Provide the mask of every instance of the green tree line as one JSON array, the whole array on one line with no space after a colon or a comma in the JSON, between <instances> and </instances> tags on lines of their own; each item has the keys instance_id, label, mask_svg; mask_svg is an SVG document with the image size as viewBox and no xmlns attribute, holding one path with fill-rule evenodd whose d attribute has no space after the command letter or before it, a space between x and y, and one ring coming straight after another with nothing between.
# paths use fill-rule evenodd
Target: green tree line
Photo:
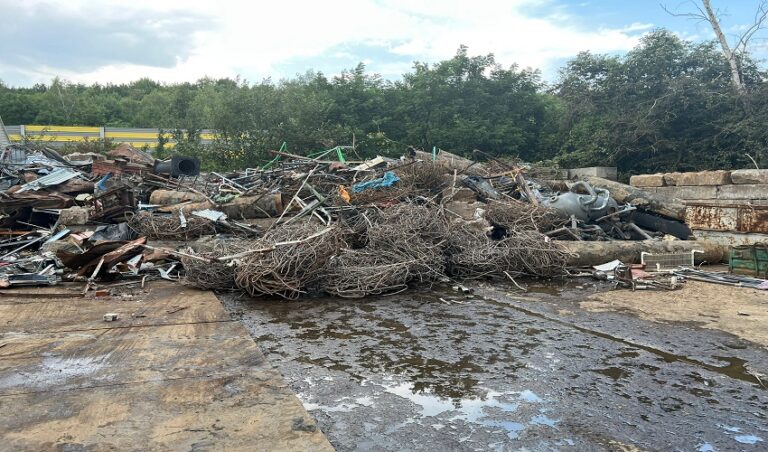
<instances>
[{"instance_id":1,"label":"green tree line","mask_svg":"<svg viewBox=\"0 0 768 452\"><path fill-rule=\"evenodd\" d=\"M635 48L623 56L581 53L564 65L555 81L545 84L539 71L498 65L493 55L470 56L463 45L453 58L433 64L415 63L411 71L395 82L367 72L363 64L333 77L315 71L287 80L252 83L238 79L202 79L195 83L161 84L148 79L117 85L86 85L69 83L60 79L26 88L0 85L0 112L6 124L103 125L117 127L155 127L170 131L184 129L192 132L176 150L201 156L207 167L221 169L258 165L270 157L266 152L288 142L290 152L301 153L354 143L358 156L399 155L408 145L430 151L433 146L467 155L475 148L491 155L517 157L526 161L545 161L565 167L616 165L623 175L659 171L685 171L716 168L734 168L768 164L768 82L765 72L747 55L741 56L746 92L737 92L729 83L729 64L713 42L688 42L663 29L647 34ZM194 133L204 128L216 129L219 138L209 147L197 145Z\"/></svg>"}]
</instances>

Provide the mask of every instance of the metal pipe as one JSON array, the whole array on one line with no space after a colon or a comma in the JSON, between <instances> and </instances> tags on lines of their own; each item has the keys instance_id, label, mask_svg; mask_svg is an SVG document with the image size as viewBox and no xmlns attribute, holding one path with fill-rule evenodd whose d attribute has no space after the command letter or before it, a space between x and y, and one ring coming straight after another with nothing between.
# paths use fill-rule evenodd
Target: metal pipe
<instances>
[{"instance_id":1,"label":"metal pipe","mask_svg":"<svg viewBox=\"0 0 768 452\"><path fill-rule=\"evenodd\" d=\"M43 235L38 238L6 254L1 257L0 256L0 261L11 255L12 255L46 238L47 236Z\"/></svg>"}]
</instances>

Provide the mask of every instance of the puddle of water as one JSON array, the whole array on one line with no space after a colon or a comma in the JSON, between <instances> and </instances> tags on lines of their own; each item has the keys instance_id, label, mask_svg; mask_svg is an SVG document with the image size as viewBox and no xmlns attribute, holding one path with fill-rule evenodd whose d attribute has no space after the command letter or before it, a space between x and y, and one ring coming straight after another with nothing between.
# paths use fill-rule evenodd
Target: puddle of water
<instances>
[{"instance_id":1,"label":"puddle of water","mask_svg":"<svg viewBox=\"0 0 768 452\"><path fill-rule=\"evenodd\" d=\"M431 393L415 391L413 386L406 383L383 386L385 391L406 399L419 406L419 414L421 418L442 416L446 414L448 422L458 420L491 428L502 428L510 439L516 439L521 431L525 429L525 424L507 419L498 419L516 411L522 403L544 403L543 399L529 389L520 392L502 393L487 389L484 397L448 400ZM532 417L530 425L542 425L554 428L558 421L541 414ZM433 424L440 428L444 428L444 424ZM505 401L512 398L518 399L515 401Z\"/></svg>"},{"instance_id":2,"label":"puddle of water","mask_svg":"<svg viewBox=\"0 0 768 452\"><path fill-rule=\"evenodd\" d=\"M697 452L716 452L716 449L709 443L703 443L696 448Z\"/></svg>"},{"instance_id":3,"label":"puddle of water","mask_svg":"<svg viewBox=\"0 0 768 452\"><path fill-rule=\"evenodd\" d=\"M732 437L734 440L742 444L753 445L764 440L760 437L755 435L747 434L741 434L743 430L739 427L731 426L722 424L718 424L718 427L724 430L728 434L739 434Z\"/></svg>"},{"instance_id":4,"label":"puddle of water","mask_svg":"<svg viewBox=\"0 0 768 452\"><path fill-rule=\"evenodd\" d=\"M761 380L746 369L747 361L734 357L712 356L720 361L727 362L727 366L719 366L707 363L691 357L670 353L656 348L644 345L606 333L580 326L570 322L524 308L513 303L496 301L500 304L534 317L544 319L551 322L572 328L583 333L606 339L657 355L660 360L669 363L680 362L696 366L739 380L749 382L762 389L768 389Z\"/></svg>"},{"instance_id":5,"label":"puddle of water","mask_svg":"<svg viewBox=\"0 0 768 452\"><path fill-rule=\"evenodd\" d=\"M734 437L734 440L742 444L754 445L758 442L763 442L762 438L754 435L739 435Z\"/></svg>"},{"instance_id":6,"label":"puddle of water","mask_svg":"<svg viewBox=\"0 0 768 452\"><path fill-rule=\"evenodd\" d=\"M523 390L519 395L520 399L530 403L542 403L545 401L542 399L532 391L528 390Z\"/></svg>"},{"instance_id":7,"label":"puddle of water","mask_svg":"<svg viewBox=\"0 0 768 452\"><path fill-rule=\"evenodd\" d=\"M729 426L725 425L718 425L727 432L736 433L740 433L741 431L742 430L738 427Z\"/></svg>"},{"instance_id":8,"label":"puddle of water","mask_svg":"<svg viewBox=\"0 0 768 452\"><path fill-rule=\"evenodd\" d=\"M346 397L339 399L335 405L325 405L309 402L304 402L303 404L306 410L310 411L313 410L320 410L324 412L329 412L344 413L349 412L359 407L369 407L374 405L374 398L367 396L361 396L363 397L352 398ZM305 394L297 394L297 397L301 400L306 398Z\"/></svg>"},{"instance_id":9,"label":"puddle of water","mask_svg":"<svg viewBox=\"0 0 768 452\"><path fill-rule=\"evenodd\" d=\"M540 414L535 416L531 419L530 423L534 425L543 425L555 428L555 425L560 421L548 417L542 414Z\"/></svg>"},{"instance_id":10,"label":"puddle of water","mask_svg":"<svg viewBox=\"0 0 768 452\"><path fill-rule=\"evenodd\" d=\"M554 279L550 280L530 279L522 278L517 281L527 289L527 293L532 293L558 296L563 292L577 290L585 288L583 282L573 279ZM516 286L503 282L498 286L507 287L512 290L519 290Z\"/></svg>"}]
</instances>

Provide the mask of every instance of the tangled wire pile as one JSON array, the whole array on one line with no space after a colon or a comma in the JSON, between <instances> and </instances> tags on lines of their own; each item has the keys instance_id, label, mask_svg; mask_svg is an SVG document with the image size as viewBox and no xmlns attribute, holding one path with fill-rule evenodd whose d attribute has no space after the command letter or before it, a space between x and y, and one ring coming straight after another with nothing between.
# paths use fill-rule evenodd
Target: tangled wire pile
<instances>
[{"instance_id":1,"label":"tangled wire pile","mask_svg":"<svg viewBox=\"0 0 768 452\"><path fill-rule=\"evenodd\" d=\"M345 249L337 256L331 258L325 271L322 284L323 290L332 295L348 298L359 298L369 295L373 295L404 290L410 281L417 280L425 276L417 270L429 265L430 256L425 253L421 259L399 250L385 250L372 247L367 247L360 249Z\"/></svg>"},{"instance_id":2,"label":"tangled wire pile","mask_svg":"<svg viewBox=\"0 0 768 452\"><path fill-rule=\"evenodd\" d=\"M148 212L139 212L131 217L128 222L128 225L141 236L156 240L178 240L182 237L186 240L198 238L204 235L216 234L216 229L213 222L204 218L193 216L189 216L185 217L186 224L182 227L182 222L178 213L167 216L154 215Z\"/></svg>"},{"instance_id":3,"label":"tangled wire pile","mask_svg":"<svg viewBox=\"0 0 768 452\"><path fill-rule=\"evenodd\" d=\"M535 276L552 276L564 273L570 254L538 232L530 230L509 231L508 236L499 241L493 241L484 232L467 225L460 225L452 230L448 238L448 246L446 250L447 262L446 272L451 276L463 279L478 279L490 277L511 277L524 275Z\"/></svg>"},{"instance_id":4,"label":"tangled wire pile","mask_svg":"<svg viewBox=\"0 0 768 452\"><path fill-rule=\"evenodd\" d=\"M411 187L403 185L396 186L375 190L368 190L358 193L351 193L351 199L350 203L354 205L363 205L384 204L389 203L394 204L410 196L414 193L414 189Z\"/></svg>"},{"instance_id":5,"label":"tangled wire pile","mask_svg":"<svg viewBox=\"0 0 768 452\"><path fill-rule=\"evenodd\" d=\"M563 221L562 217L556 210L527 203L511 199L502 201L496 200L489 200L486 213L486 217L493 225L501 227L509 231L530 230L544 231L552 229L556 223Z\"/></svg>"},{"instance_id":6,"label":"tangled wire pile","mask_svg":"<svg viewBox=\"0 0 768 452\"><path fill-rule=\"evenodd\" d=\"M418 196L431 196L441 191L446 185L446 167L430 162L417 162L400 167L394 171L401 180L397 185L375 190L368 190L358 193L351 193L351 205L364 205L394 203Z\"/></svg>"},{"instance_id":7,"label":"tangled wire pile","mask_svg":"<svg viewBox=\"0 0 768 452\"><path fill-rule=\"evenodd\" d=\"M381 210L375 207L365 208L359 208L341 211L338 218L340 226L344 228L345 238L346 243L352 248L361 248L368 244L368 229L381 220Z\"/></svg>"},{"instance_id":8,"label":"tangled wire pile","mask_svg":"<svg viewBox=\"0 0 768 452\"><path fill-rule=\"evenodd\" d=\"M344 245L342 229L337 226L331 226L327 231L321 226L306 222L302 222L275 228L251 244L251 250L269 250L251 253L235 264L235 284L253 296L262 295L275 295L288 299L294 299L307 292L309 286L319 279L319 270L323 268L331 257L339 253Z\"/></svg>"},{"instance_id":9,"label":"tangled wire pile","mask_svg":"<svg viewBox=\"0 0 768 452\"><path fill-rule=\"evenodd\" d=\"M184 256L180 259L186 271L185 281L188 285L202 289L209 290L233 290L235 287L235 268L233 262L207 262ZM250 243L238 240L239 241L217 242L205 250L198 250L201 257L214 259L229 255L243 252L254 247Z\"/></svg>"},{"instance_id":10,"label":"tangled wire pile","mask_svg":"<svg viewBox=\"0 0 768 452\"><path fill-rule=\"evenodd\" d=\"M454 226L449 236L446 251L446 271L450 276L462 279L479 279L494 276L503 275L505 266L503 249L498 246L498 242L493 242L485 233L469 225L462 224Z\"/></svg>"},{"instance_id":11,"label":"tangled wire pile","mask_svg":"<svg viewBox=\"0 0 768 452\"><path fill-rule=\"evenodd\" d=\"M522 275L548 277L565 274L568 260L571 256L571 253L562 248L559 244L538 232L530 230L519 230L517 231L508 231L508 236L498 243L505 249L505 259L507 266L505 272L511 275Z\"/></svg>"},{"instance_id":12,"label":"tangled wire pile","mask_svg":"<svg viewBox=\"0 0 768 452\"><path fill-rule=\"evenodd\" d=\"M341 254L330 259L326 267L322 281L322 289L333 295L351 298L357 298L367 295L404 290L409 282L430 282L443 275L444 266L443 249L448 228L444 217L437 215L434 209L404 203L381 212L377 222L369 226L367 230L368 243L364 248L343 250Z\"/></svg>"},{"instance_id":13,"label":"tangled wire pile","mask_svg":"<svg viewBox=\"0 0 768 452\"><path fill-rule=\"evenodd\" d=\"M423 192L426 194L432 193L436 193L446 186L446 176L448 172L445 166L430 162L418 162L404 166L394 172L401 178L401 185L410 187L415 190Z\"/></svg>"},{"instance_id":14,"label":"tangled wire pile","mask_svg":"<svg viewBox=\"0 0 768 452\"><path fill-rule=\"evenodd\" d=\"M327 227L306 221L277 227L260 239L234 247L222 247L205 252L205 257L219 257L223 255L242 254L230 264L222 263L207 264L189 259L184 260L190 283L198 287L213 289L228 289L234 285L252 295L275 295L288 299L294 299L305 293L319 291L340 297L355 298L404 290L411 283L430 283L446 275L462 279L497 278L515 277L520 275L551 276L562 273L570 255L537 231L531 229L535 212L528 212L529 220L519 220L510 227L502 240L492 240L483 228L471 223L451 224L438 206L428 207L405 202L389 208L351 209L340 215L338 224Z\"/></svg>"}]
</instances>

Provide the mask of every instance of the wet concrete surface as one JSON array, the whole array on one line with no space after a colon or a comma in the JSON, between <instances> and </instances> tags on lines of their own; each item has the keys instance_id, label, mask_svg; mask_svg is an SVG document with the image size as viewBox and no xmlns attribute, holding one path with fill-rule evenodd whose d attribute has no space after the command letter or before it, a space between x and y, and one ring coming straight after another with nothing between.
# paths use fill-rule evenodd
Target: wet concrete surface
<instances>
[{"instance_id":1,"label":"wet concrete surface","mask_svg":"<svg viewBox=\"0 0 768 452\"><path fill-rule=\"evenodd\" d=\"M645 321L625 312L590 312L579 308L578 302L592 291L606 289L585 281L566 283L529 283L529 293L512 292L513 287L481 284L472 296L463 296L446 287L412 291L393 296L358 300L319 298L295 302L222 296L229 311L246 325L271 363L276 365L337 450L677 450L708 451L768 450L768 350L722 332L697 328L695 323L660 323Z\"/></svg>"}]
</instances>

